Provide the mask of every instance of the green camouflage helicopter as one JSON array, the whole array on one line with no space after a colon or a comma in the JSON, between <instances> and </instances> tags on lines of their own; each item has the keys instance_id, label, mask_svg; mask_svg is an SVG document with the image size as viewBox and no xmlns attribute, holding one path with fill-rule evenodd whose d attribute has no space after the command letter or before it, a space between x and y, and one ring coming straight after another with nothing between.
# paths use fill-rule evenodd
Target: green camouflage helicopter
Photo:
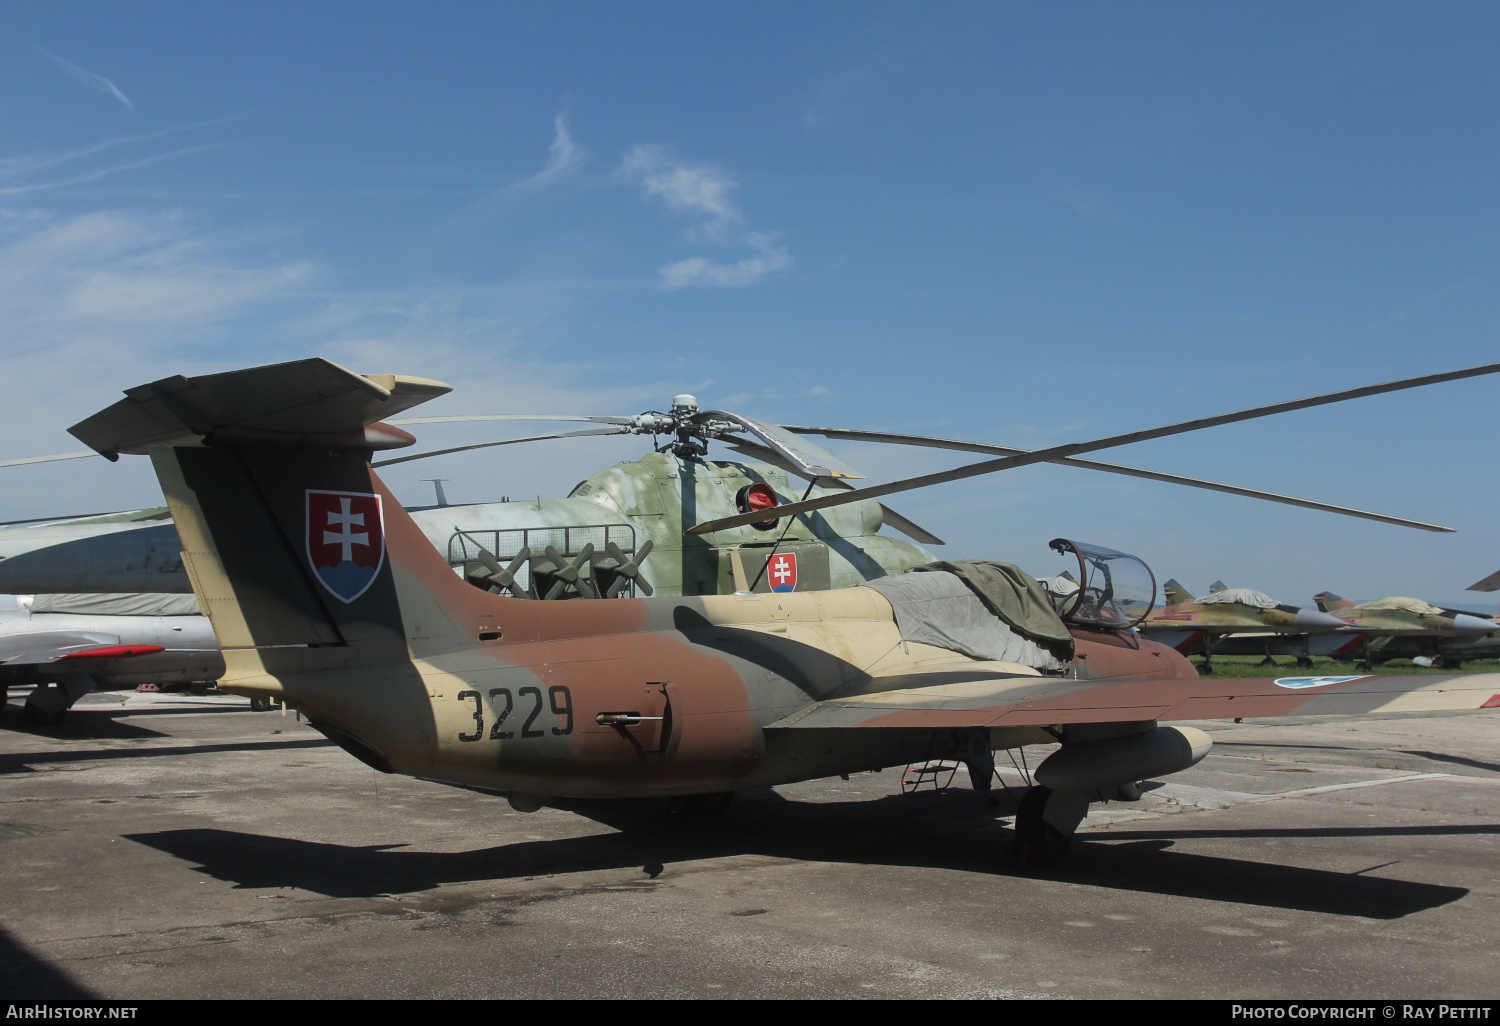
<instances>
[{"instance_id":1,"label":"green camouflage helicopter","mask_svg":"<svg viewBox=\"0 0 1500 1026\"><path fill-rule=\"evenodd\" d=\"M453 568L478 587L516 597L547 600L805 591L849 587L935 561L927 545L943 545L942 539L873 498L843 501L859 474L805 435L1032 459L1027 450L965 441L875 431L778 425L734 412L700 409L695 396L677 395L668 411L624 416L489 414L392 419L384 429L415 441L403 428L460 422L581 421L596 427L446 448L377 462L375 468L484 448L586 436L651 435L653 452L592 474L563 498L450 505L438 480L435 505L407 507L413 519ZM0 593L191 593L174 526L163 508L61 524L0 529ZM1047 462L1252 497L1428 530L1447 530L1434 525L1246 488L1067 456L1052 456ZM0 467L97 455L87 451L0 461ZM703 525L737 514L754 519L703 537ZM787 502L822 502L827 506L789 517L778 515ZM741 459L710 459L710 442L726 446ZM902 532L911 542L881 532L883 526Z\"/></svg>"}]
</instances>

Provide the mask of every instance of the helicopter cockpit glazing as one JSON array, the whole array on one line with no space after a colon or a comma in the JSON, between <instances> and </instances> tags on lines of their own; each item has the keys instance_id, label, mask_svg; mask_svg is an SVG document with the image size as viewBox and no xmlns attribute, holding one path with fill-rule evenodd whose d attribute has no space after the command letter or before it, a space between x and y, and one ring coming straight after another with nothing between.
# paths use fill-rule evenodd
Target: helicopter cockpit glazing
<instances>
[{"instance_id":1,"label":"helicopter cockpit glazing","mask_svg":"<svg viewBox=\"0 0 1500 1026\"><path fill-rule=\"evenodd\" d=\"M1058 538L1048 544L1061 555L1072 554L1078 559L1078 587L1068 594L1055 597L1059 615L1069 624L1117 630L1132 628L1144 620L1154 606L1156 587L1153 573L1143 561L1130 554L1095 545Z\"/></svg>"}]
</instances>

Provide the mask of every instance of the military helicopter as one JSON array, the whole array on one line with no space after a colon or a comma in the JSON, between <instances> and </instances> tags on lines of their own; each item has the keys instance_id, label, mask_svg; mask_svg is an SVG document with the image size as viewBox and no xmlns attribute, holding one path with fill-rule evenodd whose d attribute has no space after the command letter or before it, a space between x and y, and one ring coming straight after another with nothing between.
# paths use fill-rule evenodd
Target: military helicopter
<instances>
[{"instance_id":1,"label":"military helicopter","mask_svg":"<svg viewBox=\"0 0 1500 1026\"><path fill-rule=\"evenodd\" d=\"M801 590L847 587L934 561L926 545L942 545L944 540L875 499L847 500L857 473L806 435L991 454L1200 488L1431 531L1450 530L1438 525L1222 483L1054 454L1033 458L1027 450L959 440L878 431L778 425L734 412L700 409L694 395L676 395L667 413L652 411L631 416L486 414L391 419L392 429L464 422L567 421L595 423L595 428L464 445L378 461L377 468L479 449L588 436L651 435L653 452L588 476L565 498L449 505L438 481L435 505L406 507L418 525L454 568L479 587L500 588L516 598L561 599ZM190 592L167 510L159 509L0 532L0 593ZM0 461L0 467L96 456L86 451ZM712 543L701 537L705 525L735 514L750 514L733 529L717 529ZM826 503L828 512L808 511L787 518L779 508L792 501ZM721 443L744 459L709 459L709 443ZM880 533L883 525L902 532L911 542ZM962 472L947 472L928 481L949 480Z\"/></svg>"},{"instance_id":2,"label":"military helicopter","mask_svg":"<svg viewBox=\"0 0 1500 1026\"><path fill-rule=\"evenodd\" d=\"M887 524L919 542L941 546L942 540L882 504L871 502L783 522L771 513L780 502L848 489L843 480L861 477L831 454L771 424L720 411L699 412L693 396L678 395L669 414L646 413L607 429L510 439L382 461L381 467L476 448L583 435L665 433L675 437L641 458L601 470L582 480L566 498L450 505L438 480L435 505L407 507L430 541L476 586L503 589L514 597L544 600L821 589L843 587L933 561L934 555L922 546L878 532ZM168 511L162 508L0 532L0 593L191 592ZM683 532L704 518L753 509L766 511L766 518L708 543ZM707 459L707 438L724 439L751 460ZM419 424L475 418L423 418Z\"/></svg>"},{"instance_id":3,"label":"military helicopter","mask_svg":"<svg viewBox=\"0 0 1500 1026\"><path fill-rule=\"evenodd\" d=\"M516 600L501 579L483 592L460 581L371 469L371 454L408 443L382 420L450 390L439 381L392 375L359 375L320 359L146 384L70 430L102 456L149 453L181 539L194 588L225 650L225 691L283 700L349 753L377 769L506 795L514 809L533 812L556 797L687 796L705 810L722 809L733 791L946 756L968 762L976 787L988 788L995 749L1059 741L1015 815L1016 857L1044 864L1062 859L1095 796L1135 780L1184 770L1204 758L1213 741L1198 728L1159 725L1159 720L1500 707L1500 675L1301 677L1201 681L1184 657L1129 630L1153 605L1154 580L1144 564L1125 553L1057 538L1052 548L1077 559L1077 577L1050 590L1009 563L957 564L831 591L662 597L565 603ZM948 471L948 480L1190 429L1175 425ZM927 477L787 503L772 514L788 516L905 490ZM721 544L731 529L767 520L766 508L751 510L688 530ZM1208 419L1223 424L1350 397L1338 394ZM1366 394L1500 370L1496 365L1350 392Z\"/></svg>"}]
</instances>

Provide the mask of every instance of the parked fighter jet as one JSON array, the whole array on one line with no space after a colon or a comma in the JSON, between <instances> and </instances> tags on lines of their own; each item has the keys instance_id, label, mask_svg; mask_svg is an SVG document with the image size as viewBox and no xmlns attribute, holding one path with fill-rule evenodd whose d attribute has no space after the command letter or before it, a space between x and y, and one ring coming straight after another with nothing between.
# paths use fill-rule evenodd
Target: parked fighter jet
<instances>
[{"instance_id":1,"label":"parked fighter jet","mask_svg":"<svg viewBox=\"0 0 1500 1026\"><path fill-rule=\"evenodd\" d=\"M1212 655L1262 654L1269 666L1273 654L1297 654L1299 666L1311 666L1308 648L1310 636L1348 630L1347 623L1325 612L1288 605L1252 589L1226 588L1219 581L1209 595L1197 599L1173 579L1163 587L1171 605L1153 611L1138 627L1142 633L1185 654L1199 650L1205 659L1200 672L1213 673Z\"/></svg>"},{"instance_id":2,"label":"parked fighter jet","mask_svg":"<svg viewBox=\"0 0 1500 1026\"><path fill-rule=\"evenodd\" d=\"M961 564L840 591L632 599L609 602L529 602L465 586L371 469L371 451L397 444L381 420L449 390L439 382L391 375L363 377L319 359L145 385L71 430L101 455L149 452L179 533L194 587L226 649L226 691L284 699L345 750L376 769L507 794L513 807L531 812L556 796L688 795L717 808L734 788L764 786L948 755L968 762L977 784L990 782L994 748L1061 740L1016 814L1017 854L1043 863L1063 857L1094 793L1189 767L1206 755L1212 740L1197 728L1157 726L1157 720L1498 706L1500 676L1296 677L1202 683L1181 655L1132 633L1129 609L1149 609L1152 599L1121 592L1139 560L1059 538L1052 546L1078 558L1078 588L1057 613L1038 583L1008 564ZM701 535L736 524L699 525ZM1102 448L1108 440L1062 448Z\"/></svg>"},{"instance_id":3,"label":"parked fighter jet","mask_svg":"<svg viewBox=\"0 0 1500 1026\"><path fill-rule=\"evenodd\" d=\"M1313 597L1320 610L1335 616L1350 627L1347 634L1317 640L1316 653L1359 658L1357 668L1368 670L1389 659L1406 658L1426 661L1427 665L1457 667L1466 659L1494 658L1500 654L1500 624L1479 614L1436 606L1410 597L1391 597L1358 604L1327 591Z\"/></svg>"},{"instance_id":4,"label":"parked fighter jet","mask_svg":"<svg viewBox=\"0 0 1500 1026\"><path fill-rule=\"evenodd\" d=\"M0 707L10 686L37 684L24 707L26 717L36 723L56 722L78 698L96 688L111 689L150 683L214 681L222 675L224 664L208 618L199 613L197 601L192 595L44 595L27 598L19 609L0 611Z\"/></svg>"}]
</instances>

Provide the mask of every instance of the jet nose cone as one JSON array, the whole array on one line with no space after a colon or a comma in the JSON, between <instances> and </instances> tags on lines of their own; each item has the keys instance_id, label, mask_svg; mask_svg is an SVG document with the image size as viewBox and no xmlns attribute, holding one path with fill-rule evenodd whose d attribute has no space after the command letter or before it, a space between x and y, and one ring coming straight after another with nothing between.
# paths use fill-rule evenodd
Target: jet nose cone
<instances>
[{"instance_id":1,"label":"jet nose cone","mask_svg":"<svg viewBox=\"0 0 1500 1026\"><path fill-rule=\"evenodd\" d=\"M1304 608L1298 608L1294 618L1295 625L1304 629L1311 633L1323 632L1335 630L1349 626L1346 622L1331 615L1316 610Z\"/></svg>"},{"instance_id":2,"label":"jet nose cone","mask_svg":"<svg viewBox=\"0 0 1500 1026\"><path fill-rule=\"evenodd\" d=\"M1500 626L1491 621L1467 614L1460 613L1455 615L1455 629L1467 633L1481 633L1500 630Z\"/></svg>"}]
</instances>

